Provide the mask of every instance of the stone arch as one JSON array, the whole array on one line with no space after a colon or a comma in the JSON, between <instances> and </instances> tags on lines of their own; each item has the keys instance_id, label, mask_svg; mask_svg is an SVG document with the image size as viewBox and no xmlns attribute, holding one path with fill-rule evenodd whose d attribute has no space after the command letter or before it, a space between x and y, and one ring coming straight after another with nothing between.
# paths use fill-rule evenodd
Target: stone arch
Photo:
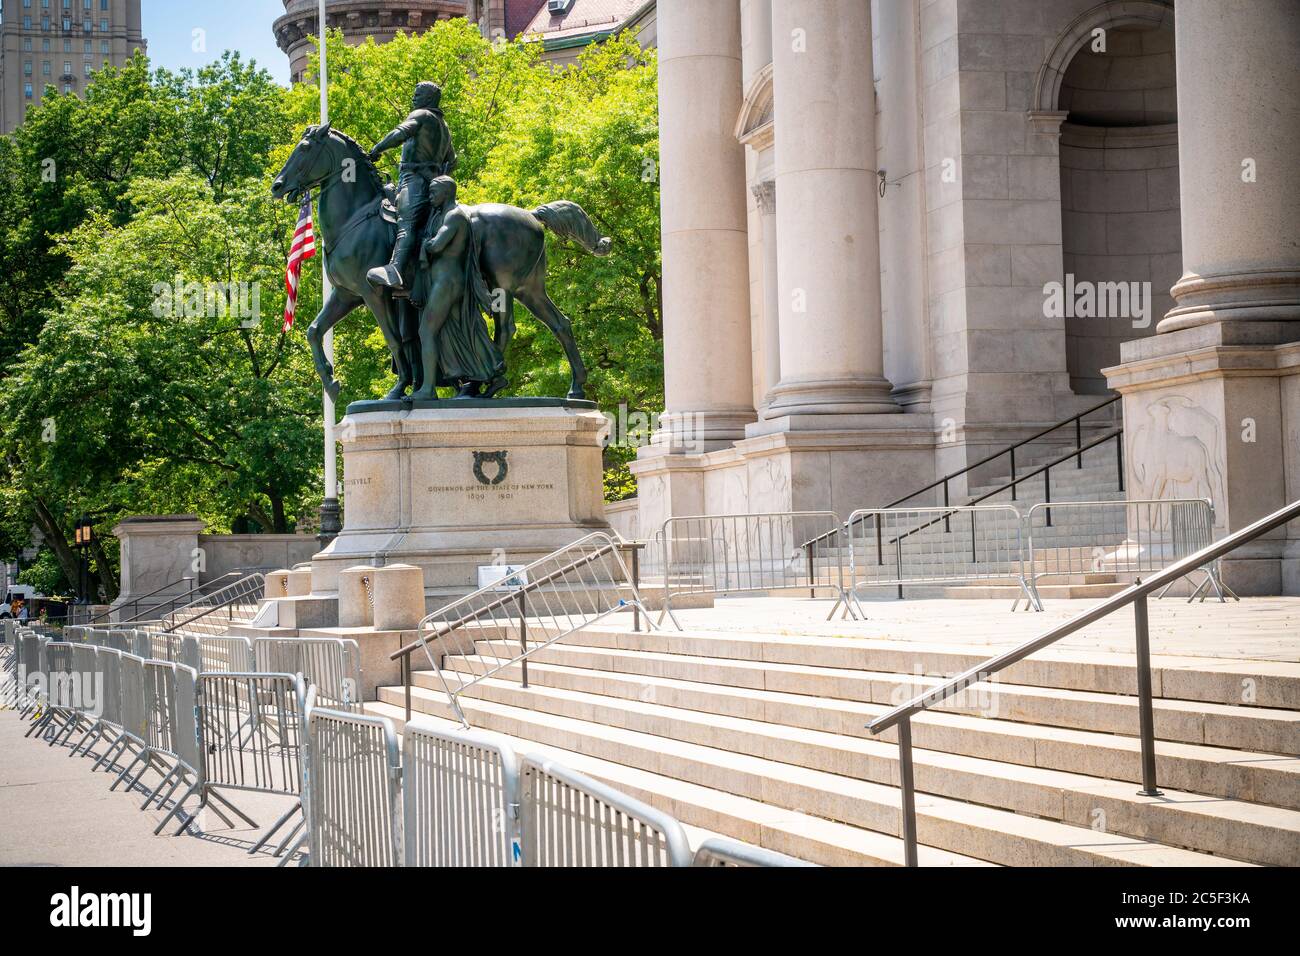
<instances>
[{"instance_id":1,"label":"stone arch","mask_svg":"<svg viewBox=\"0 0 1300 956\"><path fill-rule=\"evenodd\" d=\"M1037 115L1052 117L1059 139L1062 254L1065 287L1084 297L1065 314L1066 362L1072 389L1083 396L1110 392L1103 369L1120 363L1121 343L1154 334L1157 322L1173 304L1169 291L1181 274L1181 238L1178 188L1176 78L1172 5L1151 0L1114 0L1094 7L1076 19L1061 33L1039 73ZM1099 51L1090 46L1094 29L1107 30L1107 49Z\"/></svg>"},{"instance_id":2,"label":"stone arch","mask_svg":"<svg viewBox=\"0 0 1300 956\"><path fill-rule=\"evenodd\" d=\"M745 93L734 133L741 143L761 150L772 144L774 123L774 101L773 68L770 62L756 73Z\"/></svg>"},{"instance_id":3,"label":"stone arch","mask_svg":"<svg viewBox=\"0 0 1300 956\"><path fill-rule=\"evenodd\" d=\"M1032 111L1049 113L1057 111L1061 87L1067 70L1074 57L1090 40L1095 29L1134 26L1158 28L1172 22L1174 7L1166 0L1107 0L1081 14L1061 33L1038 72Z\"/></svg>"}]
</instances>

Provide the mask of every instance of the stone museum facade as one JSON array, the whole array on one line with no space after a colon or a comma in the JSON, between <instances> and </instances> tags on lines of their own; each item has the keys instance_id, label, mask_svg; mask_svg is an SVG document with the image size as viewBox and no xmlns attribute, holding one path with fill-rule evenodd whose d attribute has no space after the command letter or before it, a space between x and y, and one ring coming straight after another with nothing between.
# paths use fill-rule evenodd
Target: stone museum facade
<instances>
[{"instance_id":1,"label":"stone museum facade","mask_svg":"<svg viewBox=\"0 0 1300 956\"><path fill-rule=\"evenodd\" d=\"M658 0L656 15L659 51L666 404L662 427L633 465L640 489L634 515L622 505L614 522L647 536L672 515L878 507L1120 393L1128 497L1210 497L1222 534L1300 497L1300 77L1300 3L1282 0ZM1300 530L1259 541L1226 575L1242 593L1300 593Z\"/></svg>"}]
</instances>

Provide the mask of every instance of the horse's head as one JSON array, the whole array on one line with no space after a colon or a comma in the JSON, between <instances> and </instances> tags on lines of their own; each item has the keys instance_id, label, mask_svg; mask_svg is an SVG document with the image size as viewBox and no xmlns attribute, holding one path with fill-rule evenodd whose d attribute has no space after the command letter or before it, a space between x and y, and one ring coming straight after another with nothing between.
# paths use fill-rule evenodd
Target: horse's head
<instances>
[{"instance_id":1,"label":"horse's head","mask_svg":"<svg viewBox=\"0 0 1300 956\"><path fill-rule=\"evenodd\" d=\"M329 123L308 127L283 168L273 182L271 193L274 199L284 199L295 205L307 191L321 184L335 171L337 166L331 146L331 127Z\"/></svg>"}]
</instances>

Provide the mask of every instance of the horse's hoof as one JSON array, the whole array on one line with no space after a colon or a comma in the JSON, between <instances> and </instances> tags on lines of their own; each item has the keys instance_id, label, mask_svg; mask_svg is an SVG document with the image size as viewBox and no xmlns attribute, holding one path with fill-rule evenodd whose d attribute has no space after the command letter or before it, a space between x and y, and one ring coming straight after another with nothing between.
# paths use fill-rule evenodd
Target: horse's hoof
<instances>
[{"instance_id":1,"label":"horse's hoof","mask_svg":"<svg viewBox=\"0 0 1300 956\"><path fill-rule=\"evenodd\" d=\"M585 391L580 387L575 387L570 389L567 395L567 400L586 400Z\"/></svg>"},{"instance_id":2,"label":"horse's hoof","mask_svg":"<svg viewBox=\"0 0 1300 956\"><path fill-rule=\"evenodd\" d=\"M487 398L493 398L508 385L508 379L504 376L498 376L491 381L484 392L482 397Z\"/></svg>"},{"instance_id":3,"label":"horse's hoof","mask_svg":"<svg viewBox=\"0 0 1300 956\"><path fill-rule=\"evenodd\" d=\"M408 383L400 382L387 392L385 396L385 400L399 400L404 398Z\"/></svg>"},{"instance_id":4,"label":"horse's hoof","mask_svg":"<svg viewBox=\"0 0 1300 956\"><path fill-rule=\"evenodd\" d=\"M409 397L412 401L437 401L438 397L435 389L427 389L422 387L411 393Z\"/></svg>"}]
</instances>

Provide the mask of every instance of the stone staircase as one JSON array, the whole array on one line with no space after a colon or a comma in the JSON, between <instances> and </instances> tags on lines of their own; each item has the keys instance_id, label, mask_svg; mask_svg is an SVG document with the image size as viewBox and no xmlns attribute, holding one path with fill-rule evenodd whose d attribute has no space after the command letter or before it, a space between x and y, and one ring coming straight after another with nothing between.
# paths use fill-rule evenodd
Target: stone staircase
<instances>
[{"instance_id":1,"label":"stone staircase","mask_svg":"<svg viewBox=\"0 0 1300 956\"><path fill-rule=\"evenodd\" d=\"M472 725L510 735L521 751L538 751L672 813L687 826L744 840L814 862L833 865L893 865L902 863L897 751L892 733L873 739L863 725L902 700L987 657L983 649L863 638L664 631L637 634L604 625L580 631L530 658L526 690L517 665L469 689L460 701ZM1134 673L1129 656L1053 648L1008 669L997 684L977 687L912 721L921 865L1300 865L1300 664L1161 656L1152 658L1160 797L1139 796L1140 761ZM414 673L413 710L446 719L451 711L437 672ZM403 688L383 686L369 709L403 724ZM504 662L516 648L485 630L477 649ZM466 658L447 657L442 675L452 687L469 678ZM1245 680L1256 690L1253 706L1239 703Z\"/></svg>"}]
</instances>

